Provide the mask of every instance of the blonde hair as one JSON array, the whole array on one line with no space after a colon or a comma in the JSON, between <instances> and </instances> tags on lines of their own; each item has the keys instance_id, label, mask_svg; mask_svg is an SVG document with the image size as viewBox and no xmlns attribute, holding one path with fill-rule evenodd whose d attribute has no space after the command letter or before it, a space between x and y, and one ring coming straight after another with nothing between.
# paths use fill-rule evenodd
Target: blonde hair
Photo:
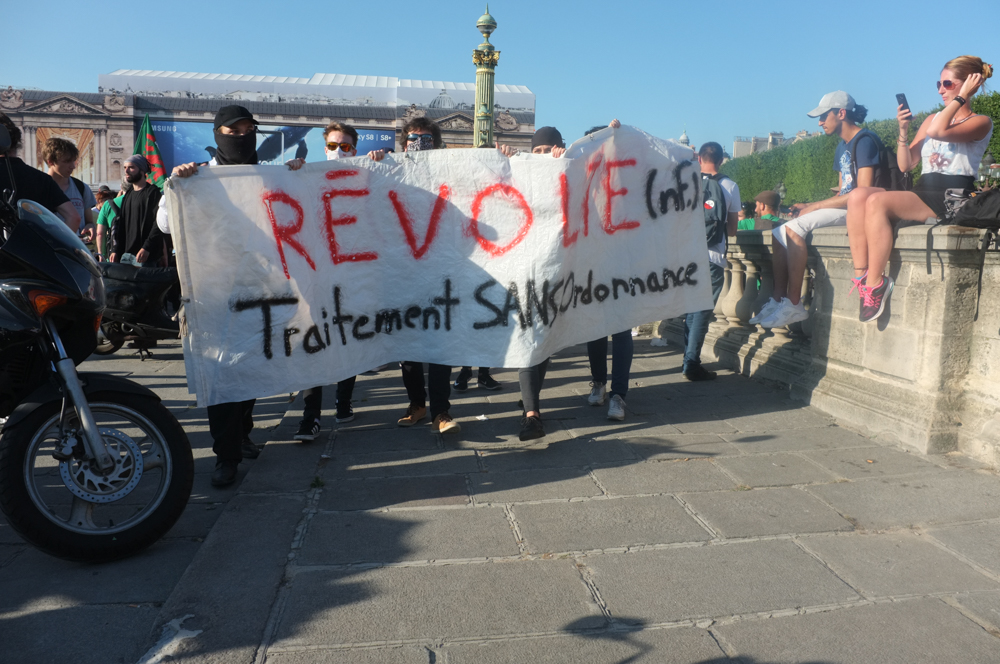
<instances>
[{"instance_id":1,"label":"blonde hair","mask_svg":"<svg viewBox=\"0 0 1000 664\"><path fill-rule=\"evenodd\" d=\"M984 89L985 87L985 80L990 78L993 73L993 65L984 62L980 57L968 55L964 55L955 58L947 62L943 68L951 71L963 81L973 74L981 74L984 80Z\"/></svg>"}]
</instances>

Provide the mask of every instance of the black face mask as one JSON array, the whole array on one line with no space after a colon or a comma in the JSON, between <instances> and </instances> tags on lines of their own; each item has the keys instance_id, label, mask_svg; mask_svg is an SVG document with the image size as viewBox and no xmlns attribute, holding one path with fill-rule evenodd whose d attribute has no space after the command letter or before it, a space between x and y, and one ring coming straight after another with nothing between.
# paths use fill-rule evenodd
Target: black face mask
<instances>
[{"instance_id":1,"label":"black face mask","mask_svg":"<svg viewBox=\"0 0 1000 664\"><path fill-rule=\"evenodd\" d=\"M258 165L258 159L256 147L256 132L244 135L225 134L215 131L215 139L218 147L215 158L218 165Z\"/></svg>"}]
</instances>

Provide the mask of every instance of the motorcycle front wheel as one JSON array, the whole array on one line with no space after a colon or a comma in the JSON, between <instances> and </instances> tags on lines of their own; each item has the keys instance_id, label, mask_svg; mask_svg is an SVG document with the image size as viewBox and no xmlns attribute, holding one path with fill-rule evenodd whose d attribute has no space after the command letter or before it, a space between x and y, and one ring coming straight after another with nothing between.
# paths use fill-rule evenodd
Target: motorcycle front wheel
<instances>
[{"instance_id":1,"label":"motorcycle front wheel","mask_svg":"<svg viewBox=\"0 0 1000 664\"><path fill-rule=\"evenodd\" d=\"M121 392L102 392L87 396L100 433L112 451L115 469L104 473L90 460L83 458L82 443L77 440L72 457L63 461L52 456L66 443L61 438L61 430L79 429L75 414L68 407L63 428L59 426L62 401L49 401L0 435L0 507L12 525L26 540L52 556L83 562L105 562L133 555L160 539L181 516L190 495L194 473L193 455L186 434L175 417L157 399Z\"/></svg>"}]
</instances>

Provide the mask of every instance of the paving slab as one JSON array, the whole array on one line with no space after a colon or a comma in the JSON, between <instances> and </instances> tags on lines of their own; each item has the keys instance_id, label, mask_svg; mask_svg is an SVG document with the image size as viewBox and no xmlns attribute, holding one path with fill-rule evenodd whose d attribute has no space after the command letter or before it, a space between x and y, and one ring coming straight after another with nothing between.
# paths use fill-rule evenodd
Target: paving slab
<instances>
[{"instance_id":1,"label":"paving slab","mask_svg":"<svg viewBox=\"0 0 1000 664\"><path fill-rule=\"evenodd\" d=\"M935 525L1000 517L1000 482L993 472L953 470L946 472L898 478L885 478L873 481L845 482L807 487L805 490L821 498L842 514L850 516L861 528L878 529L919 525Z\"/></svg>"},{"instance_id":2,"label":"paving slab","mask_svg":"<svg viewBox=\"0 0 1000 664\"><path fill-rule=\"evenodd\" d=\"M431 450L424 452L402 451L377 454L335 456L327 471L335 476L362 477L413 477L471 473L480 471L475 452L456 450Z\"/></svg>"},{"instance_id":3,"label":"paving slab","mask_svg":"<svg viewBox=\"0 0 1000 664\"><path fill-rule=\"evenodd\" d=\"M315 649L287 652L267 652L266 664L427 664L432 661L430 658L432 651L425 647L412 647L375 648L371 649Z\"/></svg>"},{"instance_id":4,"label":"paving slab","mask_svg":"<svg viewBox=\"0 0 1000 664\"><path fill-rule=\"evenodd\" d=\"M871 446L870 440L838 426L827 426L818 428L777 430L755 433L719 434L722 438L737 445L742 452L747 453L794 451L806 451Z\"/></svg>"},{"instance_id":5,"label":"paving slab","mask_svg":"<svg viewBox=\"0 0 1000 664\"><path fill-rule=\"evenodd\" d=\"M652 496L551 503L518 505L512 509L529 553L569 552L652 544L705 541L712 536L695 521L672 496Z\"/></svg>"},{"instance_id":6,"label":"paving slab","mask_svg":"<svg viewBox=\"0 0 1000 664\"><path fill-rule=\"evenodd\" d=\"M798 454L786 453L776 453L772 454L756 454L737 457L722 457L714 461L716 464L738 479L741 484L753 487L786 486L793 485L831 482L836 480L837 476Z\"/></svg>"},{"instance_id":7,"label":"paving slab","mask_svg":"<svg viewBox=\"0 0 1000 664\"><path fill-rule=\"evenodd\" d=\"M556 631L573 622L585 628L599 628L606 622L573 563L567 560L510 562L305 572L297 574L292 582L278 628L276 646L327 645L380 642L401 639L442 639L480 636L517 635Z\"/></svg>"},{"instance_id":8,"label":"paving slab","mask_svg":"<svg viewBox=\"0 0 1000 664\"><path fill-rule=\"evenodd\" d=\"M542 500L599 496L603 493L586 470L573 468L549 468L504 472L488 472L470 475L475 503L512 503Z\"/></svg>"},{"instance_id":9,"label":"paving slab","mask_svg":"<svg viewBox=\"0 0 1000 664\"><path fill-rule=\"evenodd\" d=\"M613 495L653 494L721 490L735 488L736 484L711 461L703 458L693 458L661 461L656 461L612 467L604 467L593 470L594 474L605 488Z\"/></svg>"},{"instance_id":10,"label":"paving slab","mask_svg":"<svg viewBox=\"0 0 1000 664\"><path fill-rule=\"evenodd\" d=\"M439 447L439 437L431 433L429 427L421 424L408 428L396 426L394 421L393 426L372 428L362 430L341 428L345 425L337 425L338 429L333 433L334 437L333 454L367 454L405 450L433 450Z\"/></svg>"},{"instance_id":11,"label":"paving slab","mask_svg":"<svg viewBox=\"0 0 1000 664\"><path fill-rule=\"evenodd\" d=\"M689 664L724 657L723 652L708 631L695 628L674 628L636 631L598 631L578 635L523 639L472 645L447 645L443 650L447 657L448 664L499 664L541 662L548 664L616 663L625 664Z\"/></svg>"},{"instance_id":12,"label":"paving slab","mask_svg":"<svg viewBox=\"0 0 1000 664\"><path fill-rule=\"evenodd\" d=\"M661 460L695 458L706 458L723 455L734 455L740 453L737 447L725 441L716 434L681 434L665 436L651 436L641 435L625 436L620 439L629 445L638 455L647 460Z\"/></svg>"},{"instance_id":13,"label":"paving slab","mask_svg":"<svg viewBox=\"0 0 1000 664\"><path fill-rule=\"evenodd\" d=\"M925 473L944 472L943 468L920 456L887 447L877 446L858 448L803 452L804 455L830 470L839 477L854 479Z\"/></svg>"},{"instance_id":14,"label":"paving slab","mask_svg":"<svg viewBox=\"0 0 1000 664\"><path fill-rule=\"evenodd\" d=\"M620 620L628 617L648 624L828 604L859 599L858 595L819 562L789 541L772 540L639 552L623 555L593 555L581 559L592 572L594 581L612 615Z\"/></svg>"},{"instance_id":15,"label":"paving slab","mask_svg":"<svg viewBox=\"0 0 1000 664\"><path fill-rule=\"evenodd\" d=\"M134 605L75 606L70 608L0 615L0 661L22 664L51 664L55 662L71 662L75 664L123 664L136 662L143 654L142 641L131 637L148 634L160 609L148 604Z\"/></svg>"},{"instance_id":16,"label":"paving slab","mask_svg":"<svg viewBox=\"0 0 1000 664\"><path fill-rule=\"evenodd\" d=\"M392 478L350 479L336 478L326 482L319 500L319 508L323 510L367 510L385 507L405 507L462 505L470 502L465 475L445 475L431 478L412 478L402 477Z\"/></svg>"},{"instance_id":17,"label":"paving slab","mask_svg":"<svg viewBox=\"0 0 1000 664\"><path fill-rule=\"evenodd\" d=\"M570 439L550 444L544 449L509 450L483 453L482 457L485 468L491 472L521 470L535 468L584 468L597 464L639 460L636 455L620 441L613 439L598 440L586 439Z\"/></svg>"},{"instance_id":18,"label":"paving slab","mask_svg":"<svg viewBox=\"0 0 1000 664\"><path fill-rule=\"evenodd\" d=\"M1000 523L980 523L930 529L929 534L942 543L992 572L993 574L1000 575Z\"/></svg>"},{"instance_id":19,"label":"paving slab","mask_svg":"<svg viewBox=\"0 0 1000 664\"><path fill-rule=\"evenodd\" d=\"M503 509L498 507L467 508L381 512L318 513L312 519L297 560L298 565L340 564L368 562L387 563L406 561L465 558L515 556L519 553L519 548Z\"/></svg>"},{"instance_id":20,"label":"paving slab","mask_svg":"<svg viewBox=\"0 0 1000 664\"><path fill-rule=\"evenodd\" d=\"M270 441L264 447L259 457L254 462L255 466L267 465L266 472L249 473L240 485L240 493L274 493L307 492L311 487L311 483L316 474L317 465L325 446L318 440L305 444L295 441Z\"/></svg>"},{"instance_id":21,"label":"paving slab","mask_svg":"<svg viewBox=\"0 0 1000 664\"><path fill-rule=\"evenodd\" d=\"M804 429L830 427L833 423L833 419L817 410L805 406L787 410L757 410L751 414L725 417L725 420L737 430L741 432L764 432L785 429Z\"/></svg>"},{"instance_id":22,"label":"paving slab","mask_svg":"<svg viewBox=\"0 0 1000 664\"><path fill-rule=\"evenodd\" d=\"M842 609L828 612L735 623L712 628L745 661L773 664L872 664L902 664L954 662L965 664L996 663L1000 641L938 599L921 599L908 601Z\"/></svg>"},{"instance_id":23,"label":"paving slab","mask_svg":"<svg viewBox=\"0 0 1000 664\"><path fill-rule=\"evenodd\" d=\"M995 637L1000 638L1000 592L977 593L963 594L950 598L950 602L957 604L963 613L969 616L980 624L984 625Z\"/></svg>"},{"instance_id":24,"label":"paving slab","mask_svg":"<svg viewBox=\"0 0 1000 664\"><path fill-rule=\"evenodd\" d=\"M76 563L55 558L29 547L8 565L0 569L0 611L14 611L28 604L40 602L49 605L66 607L86 604L143 603L162 602L167 598L198 550L199 544L182 539L160 540L136 556L110 563L98 564Z\"/></svg>"},{"instance_id":25,"label":"paving slab","mask_svg":"<svg viewBox=\"0 0 1000 664\"><path fill-rule=\"evenodd\" d=\"M820 500L796 488L758 489L682 494L681 498L723 537L729 538L852 530L852 525Z\"/></svg>"},{"instance_id":26,"label":"paving slab","mask_svg":"<svg viewBox=\"0 0 1000 664\"><path fill-rule=\"evenodd\" d=\"M923 594L988 590L1000 590L1000 584L975 570L917 533L893 533L889 534L855 534L848 536L822 536L804 537L800 541L803 546L814 553L843 579L864 596L872 598L913 594Z\"/></svg>"},{"instance_id":27,"label":"paving slab","mask_svg":"<svg viewBox=\"0 0 1000 664\"><path fill-rule=\"evenodd\" d=\"M176 661L252 661L261 641L279 585L283 577L296 528L301 520L305 499L303 495L257 495L237 495L230 502L165 602L157 618L152 639L158 639L163 626L168 622L192 615L183 625L186 630L203 630L199 635L181 641L174 657Z\"/></svg>"}]
</instances>

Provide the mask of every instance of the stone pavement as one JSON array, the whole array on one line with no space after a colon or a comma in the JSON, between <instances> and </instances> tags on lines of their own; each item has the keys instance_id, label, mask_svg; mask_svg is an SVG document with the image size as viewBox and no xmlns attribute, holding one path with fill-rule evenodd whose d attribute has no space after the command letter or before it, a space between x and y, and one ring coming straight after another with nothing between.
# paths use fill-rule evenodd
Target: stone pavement
<instances>
[{"instance_id":1,"label":"stone pavement","mask_svg":"<svg viewBox=\"0 0 1000 664\"><path fill-rule=\"evenodd\" d=\"M236 490L210 492L206 457L186 519L162 542L129 561L105 566L69 566L14 543L0 546L0 661L52 661L59 646L74 662L421 663L567 662L746 663L997 662L1000 647L1000 477L961 456L923 457L838 428L829 418L743 376L722 375L712 383L690 384L680 375L680 354L639 339L624 422L608 422L605 409L587 406L589 370L582 346L555 356L542 396L548 436L534 447L519 444L516 372L498 372L504 391L454 394L452 413L464 427L461 435L441 437L420 426L405 431L394 426L406 403L397 371L359 378L355 397L356 421L338 427L328 415L321 438L306 444L291 442L302 404L295 401ZM166 381L172 406L187 409L181 373ZM188 409L186 426L205 422ZM264 405L281 411L281 398Z\"/></svg>"}]
</instances>

